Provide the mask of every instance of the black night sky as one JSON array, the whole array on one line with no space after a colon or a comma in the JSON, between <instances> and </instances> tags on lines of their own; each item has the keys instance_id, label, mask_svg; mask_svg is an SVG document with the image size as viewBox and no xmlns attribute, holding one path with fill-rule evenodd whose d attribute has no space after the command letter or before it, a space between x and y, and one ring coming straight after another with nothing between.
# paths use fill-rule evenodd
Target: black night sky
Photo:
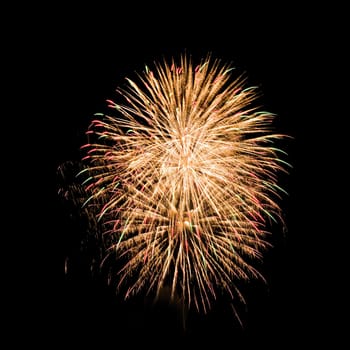
<instances>
[{"instance_id":1,"label":"black night sky","mask_svg":"<svg viewBox=\"0 0 350 350\"><path fill-rule=\"evenodd\" d=\"M198 346L213 344L219 350L224 343L230 349L249 349L257 346L284 349L287 345L295 348L321 342L329 337L330 308L325 290L333 278L325 272L326 266L317 242L324 239L318 220L314 203L318 191L314 182L314 171L320 167L316 140L317 102L320 97L315 95L315 89L322 81L314 61L327 51L321 44L324 36L314 12L298 8L263 8L255 9L225 8L188 10L187 5L173 4L174 8L165 10L146 8L141 10L113 7L60 11L48 10L49 15L42 19L39 26L30 37L37 52L28 54L36 57L35 67L40 67L40 87L37 98L38 108L43 113L39 128L41 147L39 162L41 168L39 185L45 197L41 205L40 224L36 234L38 252L35 258L35 267L30 271L31 291L25 298L30 308L21 322L29 325L40 320L36 331L29 336L40 343L48 338L48 348L57 343L67 347L73 345L83 348L93 343L114 348L141 346L145 348L185 345ZM177 57L185 51L198 60L211 51L212 56L232 63L239 70L247 73L249 83L260 87L265 109L277 115L276 124L279 131L294 137L283 146L288 153L287 161L293 166L288 176L281 175L281 184L289 194L281 202L289 231L282 233L276 228L272 240L275 247L266 253L265 261L260 267L268 282L267 287L255 281L242 286L247 299L246 307L238 307L244 327L238 324L224 300L219 299L209 315L187 314L186 331L175 307L163 303L153 307L142 295L126 302L116 296L113 289L108 287L104 279L90 273L86 254L80 250L80 241L84 236L83 224L62 203L57 195L58 183L56 170L63 162L80 160L79 148L85 141L85 132L94 113L107 111L106 99L114 99L116 87L124 84L125 78L143 70L144 66L165 57ZM68 274L63 273L66 255L69 255Z\"/></svg>"}]
</instances>

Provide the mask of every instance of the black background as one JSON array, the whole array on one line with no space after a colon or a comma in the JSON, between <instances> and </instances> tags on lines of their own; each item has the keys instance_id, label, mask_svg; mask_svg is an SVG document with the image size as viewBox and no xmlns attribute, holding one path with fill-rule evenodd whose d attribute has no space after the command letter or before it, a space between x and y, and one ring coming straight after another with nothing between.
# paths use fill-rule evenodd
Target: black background
<instances>
[{"instance_id":1,"label":"black background","mask_svg":"<svg viewBox=\"0 0 350 350\"><path fill-rule=\"evenodd\" d=\"M227 344L236 349L270 346L284 347L318 344L327 340L338 341L333 330L341 327L333 312L337 304L330 292L338 283L334 272L330 271L331 252L327 238L330 233L327 222L327 206L323 205L317 180L325 170L323 166L325 125L324 120L326 94L322 86L332 70L325 64L331 50L327 23L333 16L324 9L285 5L280 7L221 5L194 5L174 3L165 8L154 6L86 6L79 8L45 8L39 21L31 23L28 33L22 28L25 40L20 53L27 55L29 76L23 89L34 95L30 107L35 117L23 124L35 130L31 135L31 156L23 160L33 181L31 199L27 203L30 220L36 224L30 240L35 243L20 271L20 300L24 305L13 324L29 331L27 336L39 343L85 346L91 344L121 348L122 344L154 347L190 344L194 346ZM58 199L57 168L62 162L80 159L79 147L85 142L85 132L93 113L107 111L105 100L115 98L115 88L123 84L126 76L130 76L163 57L177 57L185 51L199 59L209 53L225 62L230 62L242 72L247 72L249 83L261 87L265 109L276 114L279 131L294 137L285 144L292 170L280 181L289 194L282 203L288 228L285 236L279 231L274 232L274 248L267 254L262 270L268 279L268 287L253 283L244 287L247 299L247 307L240 309L243 327L238 324L224 302L219 300L209 315L189 314L185 331L175 309L164 304L153 308L141 297L123 303L99 277L90 277L84 256L79 250L79 222L72 222ZM70 274L64 274L64 261L68 253L70 257Z\"/></svg>"}]
</instances>

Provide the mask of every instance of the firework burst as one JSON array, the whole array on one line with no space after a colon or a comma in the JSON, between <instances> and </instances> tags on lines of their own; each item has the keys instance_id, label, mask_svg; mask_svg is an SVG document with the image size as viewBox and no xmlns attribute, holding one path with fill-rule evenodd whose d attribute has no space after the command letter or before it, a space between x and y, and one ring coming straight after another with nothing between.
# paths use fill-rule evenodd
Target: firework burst
<instances>
[{"instance_id":1,"label":"firework burst","mask_svg":"<svg viewBox=\"0 0 350 350\"><path fill-rule=\"evenodd\" d=\"M127 79L127 87L117 90L122 102L107 101L114 111L113 116L98 114L87 132L90 141L83 146L85 167L81 174L87 195L84 205L103 226L101 235L104 247L101 265L118 260L116 275L118 288L125 287L125 298L142 290L157 295L164 286L170 288L172 297L179 295L187 307L194 305L198 310L207 312L220 289L234 299L245 300L235 282L263 277L253 265L254 261L262 259L264 250L270 245L267 238L272 220L284 224L278 202L283 191L277 184L279 172L286 171L288 164L281 159L282 151L275 147L275 141L286 137L272 132L273 114L261 110L252 104L258 97L256 87L247 87L245 78L241 75L233 79L231 67L209 56L196 66L183 54L177 64L174 60L155 64L153 69L146 68L135 80Z\"/></svg>"}]
</instances>

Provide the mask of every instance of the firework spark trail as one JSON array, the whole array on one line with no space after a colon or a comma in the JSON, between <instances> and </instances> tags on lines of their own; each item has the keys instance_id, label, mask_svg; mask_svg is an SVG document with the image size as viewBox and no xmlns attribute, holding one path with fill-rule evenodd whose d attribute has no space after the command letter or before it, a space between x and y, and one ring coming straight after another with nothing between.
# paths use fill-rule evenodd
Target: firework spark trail
<instances>
[{"instance_id":1,"label":"firework spark trail","mask_svg":"<svg viewBox=\"0 0 350 350\"><path fill-rule=\"evenodd\" d=\"M251 264L255 259L261 259L263 250L269 247L267 226L270 221L283 222L278 201L284 191L277 185L278 173L286 170L288 164L279 157L285 153L273 146L275 141L286 136L272 133L273 114L251 106L258 96L254 87L247 87L244 76L232 79L231 68L209 56L195 68L188 57L181 56L179 66L175 62L156 64L153 72L147 66L137 83L129 79L127 88L117 90L126 102L118 104L108 99L109 107L115 109L116 116L101 115L93 121L87 133L91 141L83 147L87 167L80 174L85 176L84 184L90 196L85 203L86 208L99 206L98 220L103 223L106 243L105 261L112 254L124 261L118 273L119 287L126 283L127 288L126 297L143 289L158 293L165 284L171 286L171 295L180 294L188 306L193 304L200 310L207 311L220 288L229 293L232 298L244 299L235 284L238 279L264 278Z\"/></svg>"}]
</instances>

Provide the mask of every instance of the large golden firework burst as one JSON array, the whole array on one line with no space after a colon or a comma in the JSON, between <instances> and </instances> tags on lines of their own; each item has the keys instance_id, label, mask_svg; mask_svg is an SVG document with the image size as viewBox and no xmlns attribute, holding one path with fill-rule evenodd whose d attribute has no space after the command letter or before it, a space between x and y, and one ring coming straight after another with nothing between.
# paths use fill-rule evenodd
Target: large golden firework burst
<instances>
[{"instance_id":1,"label":"large golden firework burst","mask_svg":"<svg viewBox=\"0 0 350 350\"><path fill-rule=\"evenodd\" d=\"M120 264L115 276L119 287L126 286L126 297L143 289L156 295L165 286L171 290L171 296L180 295L186 306L195 305L198 310L206 312L220 289L226 292L232 297L245 301L236 284L239 279L264 278L252 265L254 261L263 257L263 252L269 245L267 237L271 220L284 224L278 202L283 191L277 184L279 171L286 171L288 164L280 158L285 153L274 146L277 139L283 139L285 135L273 133L272 123L274 114L261 110L253 104L258 98L256 87L247 87L243 74L233 79L232 68L209 55L196 67L189 56L181 55L178 63L174 60L155 64L153 70L148 68L134 80L127 79L127 87L117 90L124 102L118 103L108 100L109 104L114 110L113 115L97 114L88 131L89 143L83 146L86 167L82 172L88 197L84 205L92 211L103 226L103 262L115 258Z\"/></svg>"}]
</instances>

